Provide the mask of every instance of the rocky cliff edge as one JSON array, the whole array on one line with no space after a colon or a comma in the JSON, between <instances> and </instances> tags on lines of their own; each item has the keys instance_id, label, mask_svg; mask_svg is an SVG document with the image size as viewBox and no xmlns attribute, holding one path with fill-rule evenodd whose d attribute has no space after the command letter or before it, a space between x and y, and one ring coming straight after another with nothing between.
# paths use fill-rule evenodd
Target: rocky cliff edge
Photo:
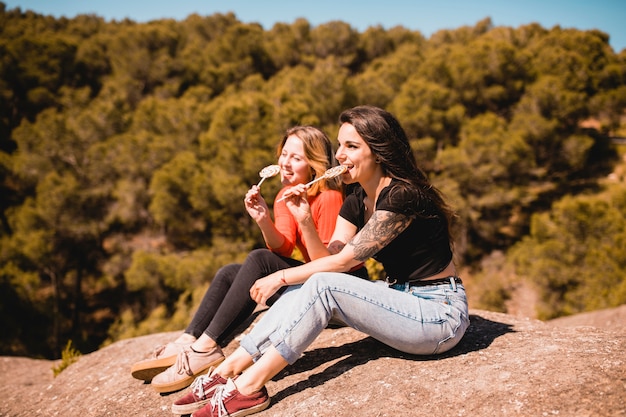
<instances>
[{"instance_id":1,"label":"rocky cliff edge","mask_svg":"<svg viewBox=\"0 0 626 417\"><path fill-rule=\"evenodd\" d=\"M267 384L272 400L270 407L257 416L346 416L428 416L439 415L481 417L512 416L626 416L626 305L619 308L544 322L480 310L471 310L471 325L461 343L451 351L440 356L416 357L396 351L351 328L326 329L300 360ZM119 341L95 352L84 355L55 378L52 373L53 361L0 356L0 416L99 416L171 416L170 405L188 390L165 395L157 394L150 385L131 378L129 370L132 363L147 356L154 346L173 340L180 332L157 334ZM239 344L234 339L223 349L228 356Z\"/></svg>"}]
</instances>

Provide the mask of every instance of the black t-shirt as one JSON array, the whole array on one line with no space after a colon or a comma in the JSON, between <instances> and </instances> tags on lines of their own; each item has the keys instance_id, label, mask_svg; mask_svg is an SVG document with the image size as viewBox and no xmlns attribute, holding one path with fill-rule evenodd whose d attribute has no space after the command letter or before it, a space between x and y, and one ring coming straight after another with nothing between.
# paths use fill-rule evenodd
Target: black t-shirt
<instances>
[{"instance_id":1,"label":"black t-shirt","mask_svg":"<svg viewBox=\"0 0 626 417\"><path fill-rule=\"evenodd\" d=\"M372 257L381 262L389 278L400 283L425 278L438 273L445 269L452 259L452 253L449 240L447 218L429 200L420 201L420 216L416 216L408 227L390 243ZM339 213L341 217L353 224L360 230L365 226L365 208L364 203L365 193L361 186L357 186L346 198ZM398 180L392 180L391 184L382 190L376 202L376 210L383 210L398 213L406 213L406 208L393 203L389 198L389 192Z\"/></svg>"}]
</instances>

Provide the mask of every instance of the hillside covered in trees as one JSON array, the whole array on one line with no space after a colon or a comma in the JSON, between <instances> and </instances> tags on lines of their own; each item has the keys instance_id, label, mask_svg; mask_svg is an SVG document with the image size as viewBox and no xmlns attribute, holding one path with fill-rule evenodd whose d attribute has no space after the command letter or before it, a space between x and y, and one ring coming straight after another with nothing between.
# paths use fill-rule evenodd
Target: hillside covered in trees
<instances>
[{"instance_id":1,"label":"hillside covered in trees","mask_svg":"<svg viewBox=\"0 0 626 417\"><path fill-rule=\"evenodd\" d=\"M9 10L0 2L0 315L3 325L0 354L56 358L69 340L84 353L124 337L183 328L219 266L242 259L250 249L262 245L261 235L245 211L241 200L262 167L275 161L275 147L286 127L312 123L336 138L338 116L343 109L360 104L374 104L395 113L408 131L417 159L456 209L457 261L474 284L472 306L504 311L513 284L523 281L535 286L539 295L537 317L544 319L626 303L626 184L622 149L610 139L626 135L626 51L612 51L605 33L531 24L515 28L494 26L488 17L474 26L436 32L430 39L404 28L372 27L361 33L339 20L312 27L304 18L264 30L260 25L240 23L234 14L192 15L181 21L107 21L95 15L55 18L17 9ZM278 190L278 181L268 181L263 193L270 199Z\"/></svg>"}]
</instances>

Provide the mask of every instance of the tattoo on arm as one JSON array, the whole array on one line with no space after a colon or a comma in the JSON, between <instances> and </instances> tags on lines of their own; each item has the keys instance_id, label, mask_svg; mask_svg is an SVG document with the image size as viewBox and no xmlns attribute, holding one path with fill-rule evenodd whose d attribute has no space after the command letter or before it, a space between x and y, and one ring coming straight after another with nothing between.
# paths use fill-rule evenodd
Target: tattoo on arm
<instances>
[{"instance_id":1,"label":"tattoo on arm","mask_svg":"<svg viewBox=\"0 0 626 417\"><path fill-rule=\"evenodd\" d=\"M348 244L353 247L354 254L356 259L363 262L371 257L387 245L409 226L412 219L404 215L387 211L375 211L372 216L363 228Z\"/></svg>"}]
</instances>

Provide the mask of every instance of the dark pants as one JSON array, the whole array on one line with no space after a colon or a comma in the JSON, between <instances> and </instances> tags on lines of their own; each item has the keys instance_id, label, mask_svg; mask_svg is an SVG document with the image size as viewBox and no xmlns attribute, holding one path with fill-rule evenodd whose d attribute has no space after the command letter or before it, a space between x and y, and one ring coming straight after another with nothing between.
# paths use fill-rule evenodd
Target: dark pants
<instances>
[{"instance_id":1,"label":"dark pants","mask_svg":"<svg viewBox=\"0 0 626 417\"><path fill-rule=\"evenodd\" d=\"M223 343L231 334L251 316L257 305L251 298L249 292L255 281L277 271L302 264L302 262L294 259L280 256L267 249L256 249L249 254L242 264L231 264L221 268L214 277L198 308L191 322L185 332L198 338L203 332L219 344ZM283 288L268 300L267 304L271 306L280 296L286 287ZM351 274L367 279L367 272L364 267Z\"/></svg>"}]
</instances>

